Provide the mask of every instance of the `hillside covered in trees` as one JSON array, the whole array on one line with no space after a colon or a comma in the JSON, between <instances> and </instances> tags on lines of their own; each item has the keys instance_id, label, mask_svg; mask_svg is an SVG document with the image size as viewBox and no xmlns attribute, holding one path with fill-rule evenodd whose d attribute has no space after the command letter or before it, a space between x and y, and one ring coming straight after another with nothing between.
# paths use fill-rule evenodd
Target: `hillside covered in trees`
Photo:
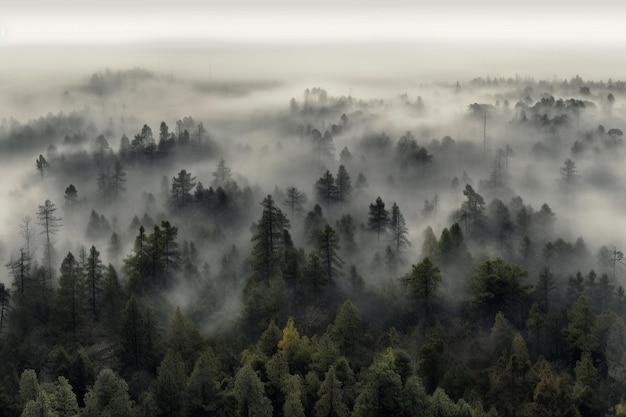
<instances>
[{"instance_id":1,"label":"hillside covered in trees","mask_svg":"<svg viewBox=\"0 0 626 417\"><path fill-rule=\"evenodd\" d=\"M0 279L0 416L275 416L279 417L380 416L626 416L626 269L624 265L624 143L626 83L616 80L485 78L427 85L390 97L340 95L316 86L295 92L284 86L251 83L199 84L136 69L99 72L60 92L62 109L20 120L7 116L0 125L0 155L4 177L0 255L6 267ZM164 91L193 91L181 108L197 108L197 115L172 115ZM277 106L258 97L288 92ZM214 110L222 103L233 111L227 116Z\"/></svg>"}]
</instances>

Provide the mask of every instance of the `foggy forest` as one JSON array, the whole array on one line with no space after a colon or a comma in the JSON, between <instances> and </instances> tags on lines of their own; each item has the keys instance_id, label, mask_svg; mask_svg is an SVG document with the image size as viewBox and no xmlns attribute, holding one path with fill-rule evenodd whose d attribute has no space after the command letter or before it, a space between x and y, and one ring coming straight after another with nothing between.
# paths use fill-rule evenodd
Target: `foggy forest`
<instances>
[{"instance_id":1,"label":"foggy forest","mask_svg":"<svg viewBox=\"0 0 626 417\"><path fill-rule=\"evenodd\" d=\"M425 51L422 64L403 63L404 46L376 47L380 62L368 66L371 50L362 45L279 47L223 44L132 48L93 47L94 61L73 65L61 62L38 66L57 54L40 46L1 46L0 51L11 62L0 69L0 353L0 416L274 416L278 417L375 416L626 416L626 173L623 131L626 119L626 82L616 77L566 66L533 72L530 50L521 50L519 72L458 65L481 47L469 46L463 59L445 61L445 51ZM66 56L84 55L88 46L70 46Z\"/></svg>"}]
</instances>

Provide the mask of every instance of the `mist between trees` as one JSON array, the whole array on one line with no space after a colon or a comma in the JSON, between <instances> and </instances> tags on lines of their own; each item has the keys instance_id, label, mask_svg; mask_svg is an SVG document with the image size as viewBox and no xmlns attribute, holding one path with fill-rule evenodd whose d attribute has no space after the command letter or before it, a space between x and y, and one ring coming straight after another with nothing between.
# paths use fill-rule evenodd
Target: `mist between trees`
<instances>
[{"instance_id":1,"label":"mist between trees","mask_svg":"<svg viewBox=\"0 0 626 417\"><path fill-rule=\"evenodd\" d=\"M529 78L483 78L422 86L420 91L383 98L359 98L312 87L256 112L241 110L217 117L198 102L198 114L173 117L159 111L159 100L242 100L257 100L278 85L263 83L197 89L197 83L137 70L98 73L61 93L63 110L27 120L5 119L0 126L0 138L5 174L1 254L7 267L0 290L0 415L254 415L297 416L546 415L619 416L626 410L624 257L623 158L624 83L620 81L536 80ZM178 86L191 95L164 96Z\"/></svg>"}]
</instances>

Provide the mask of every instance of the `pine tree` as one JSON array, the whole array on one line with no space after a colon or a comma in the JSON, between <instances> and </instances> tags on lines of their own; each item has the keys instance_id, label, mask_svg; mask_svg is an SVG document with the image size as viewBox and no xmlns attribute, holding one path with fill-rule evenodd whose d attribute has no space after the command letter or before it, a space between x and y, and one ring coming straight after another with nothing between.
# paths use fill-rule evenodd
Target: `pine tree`
<instances>
[{"instance_id":1,"label":"pine tree","mask_svg":"<svg viewBox=\"0 0 626 417\"><path fill-rule=\"evenodd\" d=\"M108 255L113 264L117 266L121 250L121 241L119 235L115 232L113 232L110 238L107 250Z\"/></svg>"},{"instance_id":2,"label":"pine tree","mask_svg":"<svg viewBox=\"0 0 626 417\"><path fill-rule=\"evenodd\" d=\"M43 183L44 179L45 173L49 170L50 166L46 159L40 154L38 158L36 160L36 167Z\"/></svg>"},{"instance_id":3,"label":"pine tree","mask_svg":"<svg viewBox=\"0 0 626 417\"><path fill-rule=\"evenodd\" d=\"M166 354L157 371L157 376L156 381L153 387L153 394L159 409L164 416L173 417L182 417L184 414L184 407L186 402L185 395L185 390L187 383L187 378L185 370L185 365L178 353L170 350Z\"/></svg>"},{"instance_id":4,"label":"pine tree","mask_svg":"<svg viewBox=\"0 0 626 417\"><path fill-rule=\"evenodd\" d=\"M219 187L225 187L229 185L231 181L231 171L229 167L227 167L224 159L220 159L218 166L216 170L213 174L214 179L211 185L216 188Z\"/></svg>"},{"instance_id":5,"label":"pine tree","mask_svg":"<svg viewBox=\"0 0 626 417\"><path fill-rule=\"evenodd\" d=\"M78 192L76 188L73 184L70 184L65 190L65 196L64 194L65 202L65 207L67 211L71 211L76 208L79 202L78 197Z\"/></svg>"},{"instance_id":6,"label":"pine tree","mask_svg":"<svg viewBox=\"0 0 626 417\"><path fill-rule=\"evenodd\" d=\"M338 190L333 176L328 169L325 174L320 178L318 180L315 185L316 195L319 202L327 204L326 205L329 210L331 203L337 202Z\"/></svg>"},{"instance_id":7,"label":"pine tree","mask_svg":"<svg viewBox=\"0 0 626 417\"><path fill-rule=\"evenodd\" d=\"M404 217L399 208L397 204L394 202L391 212L390 227L392 233L392 237L393 247L396 253L396 254L400 254L401 251L408 246L410 246L410 243L407 237L408 234L408 230L405 223Z\"/></svg>"},{"instance_id":8,"label":"pine tree","mask_svg":"<svg viewBox=\"0 0 626 417\"><path fill-rule=\"evenodd\" d=\"M256 273L258 279L266 282L279 271L282 250L285 244L285 235L284 231L289 228L289 222L280 209L276 206L272 198L269 194L261 204L263 208L262 216L258 223L253 225L253 234L252 239L253 245L251 262L253 271Z\"/></svg>"},{"instance_id":9,"label":"pine tree","mask_svg":"<svg viewBox=\"0 0 626 417\"><path fill-rule=\"evenodd\" d=\"M84 272L80 265L70 251L63 261L60 270L59 286L55 295L55 316L57 321L57 325L62 329L71 331L75 333L80 324L83 322L85 313L87 310L87 302L88 296Z\"/></svg>"},{"instance_id":10,"label":"pine tree","mask_svg":"<svg viewBox=\"0 0 626 417\"><path fill-rule=\"evenodd\" d=\"M114 163L113 168L110 175L109 184L111 189L111 193L115 201L117 201L120 195L125 189L124 184L127 180L126 179L126 174L120 161L117 158Z\"/></svg>"},{"instance_id":11,"label":"pine tree","mask_svg":"<svg viewBox=\"0 0 626 417\"><path fill-rule=\"evenodd\" d=\"M438 248L439 244L435 235L431 227L429 225L424 232L424 239L422 245L422 251L421 255L424 259L424 257L429 257L434 258L437 256Z\"/></svg>"},{"instance_id":12,"label":"pine tree","mask_svg":"<svg viewBox=\"0 0 626 417\"><path fill-rule=\"evenodd\" d=\"M424 317L428 323L430 320L431 310L438 287L441 283L442 279L439 269L426 257L418 264L412 266L412 272L403 279L408 287L408 296L412 304L415 309L423 309Z\"/></svg>"},{"instance_id":13,"label":"pine tree","mask_svg":"<svg viewBox=\"0 0 626 417\"><path fill-rule=\"evenodd\" d=\"M131 365L136 369L140 369L145 346L143 334L144 320L138 303L134 295L132 295L127 303L122 316L120 327L120 334L122 345L122 358L126 365Z\"/></svg>"},{"instance_id":14,"label":"pine tree","mask_svg":"<svg viewBox=\"0 0 626 417\"><path fill-rule=\"evenodd\" d=\"M179 172L177 176L172 179L171 191L170 191L172 207L178 210L185 210L192 201L191 191L194 187L196 178L191 176L191 173L187 173L184 169Z\"/></svg>"},{"instance_id":15,"label":"pine tree","mask_svg":"<svg viewBox=\"0 0 626 417\"><path fill-rule=\"evenodd\" d=\"M210 347L203 351L196 362L189 378L186 392L187 396L188 408L190 415L200 415L205 414L214 415L218 413L220 409L223 392L220 385L221 373L219 361Z\"/></svg>"},{"instance_id":16,"label":"pine tree","mask_svg":"<svg viewBox=\"0 0 626 417\"><path fill-rule=\"evenodd\" d=\"M175 270L177 269L180 261L180 254L178 248L178 244L176 240L178 233L178 228L171 225L169 221L162 221L161 226L163 228L162 237L162 253L166 278Z\"/></svg>"},{"instance_id":17,"label":"pine tree","mask_svg":"<svg viewBox=\"0 0 626 417\"><path fill-rule=\"evenodd\" d=\"M568 192L573 185L577 182L578 176L576 172L576 164L572 159L568 158L564 161L564 166L560 168L560 171L562 183L566 192Z\"/></svg>"},{"instance_id":18,"label":"pine tree","mask_svg":"<svg viewBox=\"0 0 626 417\"><path fill-rule=\"evenodd\" d=\"M339 203L343 203L349 201L352 191L352 186L350 177L344 165L340 165L338 171L336 179L336 199Z\"/></svg>"},{"instance_id":19,"label":"pine tree","mask_svg":"<svg viewBox=\"0 0 626 417\"><path fill-rule=\"evenodd\" d=\"M301 377L298 375L287 375L284 379L282 390L285 392L285 400L283 406L283 416L288 417L305 417L305 410L302 401L302 386Z\"/></svg>"},{"instance_id":20,"label":"pine tree","mask_svg":"<svg viewBox=\"0 0 626 417\"><path fill-rule=\"evenodd\" d=\"M238 406L239 416L243 417L247 416L268 417L272 417L273 409L271 402L266 396L263 383L249 364L245 364L236 374L234 384L234 391Z\"/></svg>"},{"instance_id":21,"label":"pine tree","mask_svg":"<svg viewBox=\"0 0 626 417\"><path fill-rule=\"evenodd\" d=\"M322 231L317 233L316 240L316 249L324 268L327 283L334 284L334 278L339 272L343 262L337 253L340 249L339 244L339 238L336 231L330 226L326 225Z\"/></svg>"},{"instance_id":22,"label":"pine tree","mask_svg":"<svg viewBox=\"0 0 626 417\"><path fill-rule=\"evenodd\" d=\"M38 224L43 228L40 234L44 236L45 252L45 262L48 274L48 279L51 280L52 276L53 250L54 237L61 227L61 219L55 215L56 208L54 204L49 201L51 200L46 200L44 204L39 206L37 213ZM44 281L43 286L44 291L47 286Z\"/></svg>"},{"instance_id":23,"label":"pine tree","mask_svg":"<svg viewBox=\"0 0 626 417\"><path fill-rule=\"evenodd\" d=\"M311 287L313 295L314 301L318 302L328 283L327 276L321 260L317 254L313 252L314 253L309 253L307 263L305 267L304 274L305 280Z\"/></svg>"},{"instance_id":24,"label":"pine tree","mask_svg":"<svg viewBox=\"0 0 626 417\"><path fill-rule=\"evenodd\" d=\"M119 377L109 368L105 368L100 371L92 388L90 388L85 397L85 406L81 413L81 417L98 417L103 416L132 417L133 403L130 398L128 391L128 385L123 379Z\"/></svg>"},{"instance_id":25,"label":"pine tree","mask_svg":"<svg viewBox=\"0 0 626 417\"><path fill-rule=\"evenodd\" d=\"M296 218L300 218L303 212L303 206L306 202L306 196L304 193L294 186L289 186L286 191L286 197L283 204L289 211L291 215L290 220L291 218L292 223Z\"/></svg>"},{"instance_id":26,"label":"pine tree","mask_svg":"<svg viewBox=\"0 0 626 417\"><path fill-rule=\"evenodd\" d=\"M319 398L315 405L315 417L347 417L349 414L349 409L343 399L343 392L341 383L336 375L335 367L331 366L325 375L325 378L318 391L318 396Z\"/></svg>"},{"instance_id":27,"label":"pine tree","mask_svg":"<svg viewBox=\"0 0 626 417\"><path fill-rule=\"evenodd\" d=\"M139 233L135 239L134 247L133 250L134 254L127 257L124 261L124 265L123 269L128 278L127 285L130 291L134 293L140 293L148 283L147 280L150 267L147 238L144 227L140 225L139 229Z\"/></svg>"},{"instance_id":28,"label":"pine tree","mask_svg":"<svg viewBox=\"0 0 626 417\"><path fill-rule=\"evenodd\" d=\"M100 254L92 244L87 261L87 269L86 273L87 277L89 296L89 302L93 316L96 317L99 315L100 305L100 301L102 290L102 279L104 267L99 257Z\"/></svg>"},{"instance_id":29,"label":"pine tree","mask_svg":"<svg viewBox=\"0 0 626 417\"><path fill-rule=\"evenodd\" d=\"M33 230L32 222L32 218L29 216L24 216L21 221L19 228L23 243L22 247L24 251L26 259L30 262L34 258L36 246L35 234L35 230Z\"/></svg>"},{"instance_id":30,"label":"pine tree","mask_svg":"<svg viewBox=\"0 0 626 417\"><path fill-rule=\"evenodd\" d=\"M369 209L368 226L369 230L376 232L377 236L377 240L380 241L380 235L386 233L389 223L389 212L385 209L385 205L381 198L377 196L376 203L370 204Z\"/></svg>"},{"instance_id":31,"label":"pine tree","mask_svg":"<svg viewBox=\"0 0 626 417\"><path fill-rule=\"evenodd\" d=\"M198 356L202 351L203 343L202 338L198 330L192 321L181 312L180 308L176 308L168 327L167 347L170 351L175 352L180 355L181 359L185 365L186 372L191 372L194 364Z\"/></svg>"}]
</instances>

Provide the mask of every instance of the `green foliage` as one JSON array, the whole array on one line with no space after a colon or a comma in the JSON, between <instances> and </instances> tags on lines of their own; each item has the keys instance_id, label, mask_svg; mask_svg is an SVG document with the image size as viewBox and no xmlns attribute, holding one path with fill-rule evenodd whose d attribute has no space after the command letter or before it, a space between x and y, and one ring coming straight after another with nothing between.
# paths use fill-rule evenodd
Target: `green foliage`
<instances>
[{"instance_id":1,"label":"green foliage","mask_svg":"<svg viewBox=\"0 0 626 417\"><path fill-rule=\"evenodd\" d=\"M581 351L590 351L597 348L597 341L594 329L596 318L595 313L588 298L584 296L580 296L576 301L572 308L567 313L568 319L568 323L567 327L564 331L565 338L571 350L572 349L577 349Z\"/></svg>"},{"instance_id":2,"label":"green foliage","mask_svg":"<svg viewBox=\"0 0 626 417\"><path fill-rule=\"evenodd\" d=\"M255 275L255 280L267 282L278 273L280 266L281 254L285 244L285 235L284 231L289 228L289 221L282 212L275 204L270 194L261 203L263 209L261 218L258 223L253 225L253 235L251 240L253 244L252 255L250 263Z\"/></svg>"},{"instance_id":3,"label":"green foliage","mask_svg":"<svg viewBox=\"0 0 626 417\"><path fill-rule=\"evenodd\" d=\"M283 417L305 417L305 410L302 401L302 380L300 376L296 375L286 375L283 389L285 393L285 399L283 407Z\"/></svg>"},{"instance_id":4,"label":"green foliage","mask_svg":"<svg viewBox=\"0 0 626 417\"><path fill-rule=\"evenodd\" d=\"M167 349L180 355L185 365L186 372L190 373L199 354L202 352L204 343L197 328L191 320L181 312L180 308L176 308L173 316L170 321L167 336Z\"/></svg>"},{"instance_id":5,"label":"green foliage","mask_svg":"<svg viewBox=\"0 0 626 417\"><path fill-rule=\"evenodd\" d=\"M368 368L364 382L356 401L353 415L361 417L369 416L392 415L397 415L401 413L403 408L403 387L400 375L395 372L393 362L393 354L391 350L387 352L391 354L391 358L382 357L377 360Z\"/></svg>"},{"instance_id":6,"label":"green foliage","mask_svg":"<svg viewBox=\"0 0 626 417\"><path fill-rule=\"evenodd\" d=\"M330 204L338 200L338 195L339 191L334 178L332 174L327 170L325 174L320 178L318 180L315 185L316 195L319 202L326 204L327 210L330 206Z\"/></svg>"},{"instance_id":7,"label":"green foliage","mask_svg":"<svg viewBox=\"0 0 626 417\"><path fill-rule=\"evenodd\" d=\"M439 269L426 257L418 264L412 266L412 272L402 279L407 286L407 295L415 312L422 313L427 322L430 322L432 309L438 288L441 283L442 279Z\"/></svg>"},{"instance_id":8,"label":"green foliage","mask_svg":"<svg viewBox=\"0 0 626 417\"><path fill-rule=\"evenodd\" d=\"M137 370L141 369L150 370L154 369L160 337L151 311L148 307L142 311L142 306L132 294L123 312L120 327L120 334L122 347L121 354L121 358L123 365L131 367Z\"/></svg>"},{"instance_id":9,"label":"green foliage","mask_svg":"<svg viewBox=\"0 0 626 417\"><path fill-rule=\"evenodd\" d=\"M310 363L310 343L307 337L301 337L296 327L293 318L289 318L285 327L282 331L283 337L278 343L278 348L285 353L287 360L289 364L289 368L292 373L297 373L304 374Z\"/></svg>"},{"instance_id":10,"label":"green foliage","mask_svg":"<svg viewBox=\"0 0 626 417\"><path fill-rule=\"evenodd\" d=\"M333 323L329 327L327 331L333 341L339 350L340 353L349 359L353 367L361 364L359 356L361 356L363 347L362 344L364 340L361 318L358 310L352 302L348 300L341 305Z\"/></svg>"},{"instance_id":11,"label":"green foliage","mask_svg":"<svg viewBox=\"0 0 626 417\"><path fill-rule=\"evenodd\" d=\"M271 417L273 412L272 404L265 394L263 383L249 364L245 364L235 375L234 387L234 391L238 406L238 415L242 417L250 416L267 417Z\"/></svg>"},{"instance_id":12,"label":"green foliage","mask_svg":"<svg viewBox=\"0 0 626 417\"><path fill-rule=\"evenodd\" d=\"M86 275L89 298L89 306L94 317L98 317L100 310L100 304L102 289L102 280L104 267L99 257L100 253L96 249L93 244L89 251L89 254L87 260L87 268Z\"/></svg>"},{"instance_id":13,"label":"green foliage","mask_svg":"<svg viewBox=\"0 0 626 417\"><path fill-rule=\"evenodd\" d=\"M599 377L598 372L593 362L590 352L583 352L581 358L576 364L574 371L575 377L575 381L572 394L572 398L582 416L593 415L597 413L599 405L598 390Z\"/></svg>"},{"instance_id":14,"label":"green foliage","mask_svg":"<svg viewBox=\"0 0 626 417\"><path fill-rule=\"evenodd\" d=\"M38 378L36 372L32 369L27 369L22 372L19 383L19 401L21 406L23 407L30 401L36 401L39 391L39 385Z\"/></svg>"},{"instance_id":15,"label":"green foliage","mask_svg":"<svg viewBox=\"0 0 626 417\"><path fill-rule=\"evenodd\" d=\"M375 232L377 236L377 241L380 241L381 234L385 234L388 228L390 219L389 216L389 211L385 209L385 205L383 201L379 196L374 203L370 204L369 208L369 212L367 225L369 230Z\"/></svg>"},{"instance_id":16,"label":"green foliage","mask_svg":"<svg viewBox=\"0 0 626 417\"><path fill-rule=\"evenodd\" d=\"M349 415L349 410L343 399L343 393L341 381L337 378L334 366L331 366L326 373L324 380L319 389L318 394L319 398L315 405L315 417L345 417Z\"/></svg>"},{"instance_id":17,"label":"green foliage","mask_svg":"<svg viewBox=\"0 0 626 417\"><path fill-rule=\"evenodd\" d=\"M443 368L442 370L444 345L442 339L436 339L424 344L420 349L418 368L418 374L422 377L427 392L431 393L438 387L440 378L443 374Z\"/></svg>"},{"instance_id":18,"label":"green foliage","mask_svg":"<svg viewBox=\"0 0 626 417\"><path fill-rule=\"evenodd\" d=\"M421 255L423 258L428 257L434 257L437 252L438 244L437 239L431 227L429 225L425 230L423 236L422 251Z\"/></svg>"},{"instance_id":19,"label":"green foliage","mask_svg":"<svg viewBox=\"0 0 626 417\"><path fill-rule=\"evenodd\" d=\"M502 311L506 316L515 321L519 321L520 315L519 309L523 300L528 292L529 287L522 284L522 279L527 276L527 272L523 270L517 265L508 263L501 258L497 258L493 260L487 260L478 265L478 272L470 278L470 288L473 294L473 305L480 314L490 320L498 311Z\"/></svg>"},{"instance_id":20,"label":"green foliage","mask_svg":"<svg viewBox=\"0 0 626 417\"><path fill-rule=\"evenodd\" d=\"M133 403L130 399L128 392L128 385L124 380L116 375L111 369L106 368L101 370L97 377L93 388L88 391L85 397L85 407L81 412L81 416L88 417L110 416L131 417L133 409Z\"/></svg>"},{"instance_id":21,"label":"green foliage","mask_svg":"<svg viewBox=\"0 0 626 417\"><path fill-rule=\"evenodd\" d=\"M339 248L339 238L337 233L331 226L326 225L323 230L316 234L316 250L320 259L326 278L325 281L329 284L334 284L334 279L340 272L343 262L338 255Z\"/></svg>"},{"instance_id":22,"label":"green foliage","mask_svg":"<svg viewBox=\"0 0 626 417\"><path fill-rule=\"evenodd\" d=\"M186 403L186 393L187 377L185 369L185 365L179 353L169 350L160 365L157 371L157 377L152 390L157 405L162 414L173 417L179 416L183 416L184 406Z\"/></svg>"},{"instance_id":23,"label":"green foliage","mask_svg":"<svg viewBox=\"0 0 626 417\"><path fill-rule=\"evenodd\" d=\"M201 353L188 380L186 395L190 415L200 415L203 413L216 413L222 405L224 394L221 389L220 384L221 371L219 361L211 348L207 348L204 352Z\"/></svg>"},{"instance_id":24,"label":"green foliage","mask_svg":"<svg viewBox=\"0 0 626 417\"><path fill-rule=\"evenodd\" d=\"M172 180L170 195L170 204L175 210L182 211L187 208L192 200L191 191L195 185L195 177L192 177L190 173L183 169Z\"/></svg>"},{"instance_id":25,"label":"green foliage","mask_svg":"<svg viewBox=\"0 0 626 417\"><path fill-rule=\"evenodd\" d=\"M63 261L60 270L59 286L55 294L54 313L54 321L60 330L76 332L78 328L86 319L85 314L87 310L87 302L88 298L85 278L83 270L70 251Z\"/></svg>"},{"instance_id":26,"label":"green foliage","mask_svg":"<svg viewBox=\"0 0 626 417\"><path fill-rule=\"evenodd\" d=\"M391 210L391 216L389 225L391 233L392 239L393 248L398 255L406 248L410 246L410 242L407 237L408 233L408 229L406 225L404 217L395 201Z\"/></svg>"},{"instance_id":27,"label":"green foliage","mask_svg":"<svg viewBox=\"0 0 626 417\"><path fill-rule=\"evenodd\" d=\"M338 171L335 182L336 187L336 199L339 203L343 203L349 201L352 193L352 185L350 176L347 171L344 165L339 165Z\"/></svg>"},{"instance_id":28,"label":"green foliage","mask_svg":"<svg viewBox=\"0 0 626 417\"><path fill-rule=\"evenodd\" d=\"M275 354L278 350L278 344L281 340L283 338L283 334L279 327L276 325L274 319L270 320L270 321L266 330L264 330L257 342L257 348L264 354L269 357Z\"/></svg>"}]
</instances>

